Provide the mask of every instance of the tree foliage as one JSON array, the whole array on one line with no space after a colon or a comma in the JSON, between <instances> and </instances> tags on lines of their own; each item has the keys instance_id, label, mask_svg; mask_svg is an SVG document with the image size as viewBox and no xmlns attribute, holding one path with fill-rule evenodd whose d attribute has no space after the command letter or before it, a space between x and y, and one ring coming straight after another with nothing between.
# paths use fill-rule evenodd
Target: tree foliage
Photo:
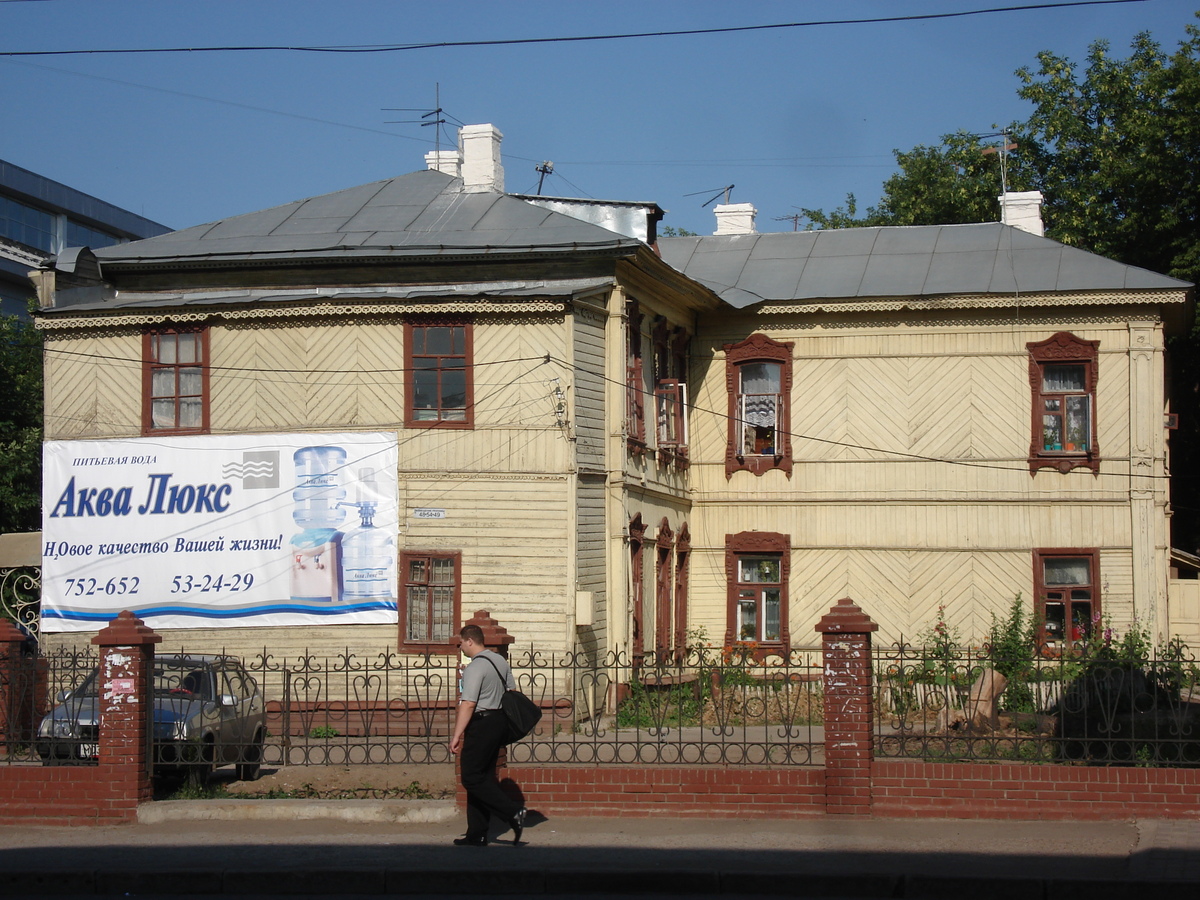
<instances>
[{"instance_id":1,"label":"tree foliage","mask_svg":"<svg viewBox=\"0 0 1200 900\"><path fill-rule=\"evenodd\" d=\"M1006 130L1018 147L1006 160L1008 189L1042 191L1047 234L1055 240L1124 262L1195 282L1200 281L1200 197L1195 174L1200 168L1200 30L1192 23L1175 53L1168 54L1145 32L1134 38L1128 59L1113 58L1105 40L1092 43L1084 67L1049 51L1038 54L1038 67L1018 69L1019 96L1034 106L1028 120L1011 124ZM997 198L1001 192L1000 157L971 134L960 132L942 137L942 144L894 152L899 170L883 184L880 203L858 216L854 196L834 211L802 210L816 228L880 225L950 224L998 220Z\"/></svg>"},{"instance_id":2,"label":"tree foliage","mask_svg":"<svg viewBox=\"0 0 1200 900\"><path fill-rule=\"evenodd\" d=\"M32 325L13 316L0 316L0 397L4 398L0 406L0 533L35 531L41 528L41 454L42 432L42 337Z\"/></svg>"},{"instance_id":3,"label":"tree foliage","mask_svg":"<svg viewBox=\"0 0 1200 900\"><path fill-rule=\"evenodd\" d=\"M976 135L959 132L944 136L940 146L918 146L909 151L893 151L899 170L885 181L879 206L868 208L864 216L858 218L855 196L848 194L846 205L829 213L816 209L802 209L802 213L818 228L839 228L890 225L916 225L957 224L996 221L998 217L998 198L1002 188L1001 165L1008 164L1007 181L1010 189L1023 189L1028 179L1012 157L1002 160L995 147L983 146Z\"/></svg>"}]
</instances>

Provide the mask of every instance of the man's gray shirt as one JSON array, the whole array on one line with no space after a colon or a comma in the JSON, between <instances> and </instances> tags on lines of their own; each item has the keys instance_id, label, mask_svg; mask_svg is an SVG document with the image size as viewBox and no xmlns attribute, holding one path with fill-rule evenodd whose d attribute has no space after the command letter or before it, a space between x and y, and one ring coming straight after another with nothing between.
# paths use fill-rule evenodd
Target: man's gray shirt
<instances>
[{"instance_id":1,"label":"man's gray shirt","mask_svg":"<svg viewBox=\"0 0 1200 900\"><path fill-rule=\"evenodd\" d=\"M503 695L506 689L516 688L509 665L501 655L489 650L484 650L475 656L463 671L461 687L461 701L475 701L477 710L489 710L501 708Z\"/></svg>"}]
</instances>

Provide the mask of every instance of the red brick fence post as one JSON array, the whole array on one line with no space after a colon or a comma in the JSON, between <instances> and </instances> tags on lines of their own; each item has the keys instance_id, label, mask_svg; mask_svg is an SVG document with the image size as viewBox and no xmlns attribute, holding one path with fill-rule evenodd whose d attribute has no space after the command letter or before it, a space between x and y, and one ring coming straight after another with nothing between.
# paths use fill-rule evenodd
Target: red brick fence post
<instances>
[{"instance_id":1,"label":"red brick fence post","mask_svg":"<svg viewBox=\"0 0 1200 900\"><path fill-rule=\"evenodd\" d=\"M815 625L815 630L823 635L826 812L830 814L869 816L872 812L873 712L871 634L879 627L849 598L843 598Z\"/></svg>"},{"instance_id":2,"label":"red brick fence post","mask_svg":"<svg viewBox=\"0 0 1200 900\"><path fill-rule=\"evenodd\" d=\"M151 800L153 795L148 755L151 700L151 676L153 668L154 646L163 639L129 611L123 611L91 640L100 648L100 694L99 771L112 789L107 800L115 807L136 806L139 802Z\"/></svg>"}]
</instances>

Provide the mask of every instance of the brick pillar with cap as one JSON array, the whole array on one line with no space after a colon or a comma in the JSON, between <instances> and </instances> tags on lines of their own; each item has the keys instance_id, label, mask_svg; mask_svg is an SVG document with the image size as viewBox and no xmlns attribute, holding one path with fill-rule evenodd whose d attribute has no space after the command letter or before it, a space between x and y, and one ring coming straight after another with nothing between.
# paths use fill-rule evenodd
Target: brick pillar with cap
<instances>
[{"instance_id":1,"label":"brick pillar with cap","mask_svg":"<svg viewBox=\"0 0 1200 900\"><path fill-rule=\"evenodd\" d=\"M25 651L27 636L8 620L0 620L0 751L12 750L19 743L29 739L29 728L33 713L31 708L24 708L33 701L27 688L29 664Z\"/></svg>"},{"instance_id":2,"label":"brick pillar with cap","mask_svg":"<svg viewBox=\"0 0 1200 900\"><path fill-rule=\"evenodd\" d=\"M823 635L826 810L828 814L867 816L872 812L871 768L873 761L873 699L871 635L879 626L849 597L838 601L814 628Z\"/></svg>"},{"instance_id":3,"label":"brick pillar with cap","mask_svg":"<svg viewBox=\"0 0 1200 900\"><path fill-rule=\"evenodd\" d=\"M149 762L149 730L152 705L151 682L155 646L163 638L126 609L94 637L91 642L100 648L100 674L99 774L110 789L99 813L104 816L103 805L108 804L112 816L125 816L141 802L153 799Z\"/></svg>"}]
</instances>

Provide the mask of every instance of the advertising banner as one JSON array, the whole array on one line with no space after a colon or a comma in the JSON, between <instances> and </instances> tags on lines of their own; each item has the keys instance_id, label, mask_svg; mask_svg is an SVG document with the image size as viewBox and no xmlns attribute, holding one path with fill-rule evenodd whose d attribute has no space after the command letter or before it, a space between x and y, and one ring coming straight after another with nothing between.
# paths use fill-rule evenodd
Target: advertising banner
<instances>
[{"instance_id":1,"label":"advertising banner","mask_svg":"<svg viewBox=\"0 0 1200 900\"><path fill-rule=\"evenodd\" d=\"M43 550L41 628L45 632L97 630L126 608L155 628L230 627L396 622L396 535L398 531L397 434L381 432L163 437L120 440L45 442L43 450Z\"/></svg>"}]
</instances>

